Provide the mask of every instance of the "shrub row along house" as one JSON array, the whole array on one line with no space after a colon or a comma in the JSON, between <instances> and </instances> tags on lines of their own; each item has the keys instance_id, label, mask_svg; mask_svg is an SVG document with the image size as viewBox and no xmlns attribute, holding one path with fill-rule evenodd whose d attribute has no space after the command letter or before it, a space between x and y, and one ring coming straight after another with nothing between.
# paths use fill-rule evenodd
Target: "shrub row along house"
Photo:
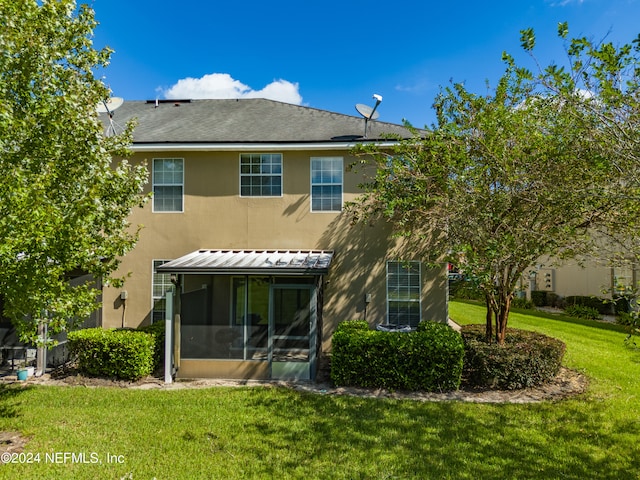
<instances>
[{"instance_id":1,"label":"shrub row along house","mask_svg":"<svg viewBox=\"0 0 640 480\"><path fill-rule=\"evenodd\" d=\"M331 336L339 321L364 318L372 325L387 323L416 325L421 320L447 322L446 268L428 268L420 259L402 254L386 225L353 226L343 210L345 203L357 197L364 173L347 167L356 160L349 152L358 142L392 143L387 134L409 138L410 132L401 126L378 122L366 122L361 118L262 99L216 100L127 101L114 112L112 122L103 114L108 129L114 129L131 119L137 119L131 162L147 162L150 175L148 189L154 195L145 208L134 212L130 221L143 226L137 247L123 259L119 274L128 275L124 289L103 286L102 324L105 328L138 326L170 318L173 323L173 363L177 377L314 379L321 353L329 348Z\"/></svg>"}]
</instances>

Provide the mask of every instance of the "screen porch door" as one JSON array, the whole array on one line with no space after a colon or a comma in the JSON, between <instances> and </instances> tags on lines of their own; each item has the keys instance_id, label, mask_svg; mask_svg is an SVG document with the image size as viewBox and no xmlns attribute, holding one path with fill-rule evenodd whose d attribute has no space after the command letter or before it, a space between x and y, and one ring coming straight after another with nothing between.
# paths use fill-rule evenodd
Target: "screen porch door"
<instances>
[{"instance_id":1,"label":"screen porch door","mask_svg":"<svg viewBox=\"0 0 640 480\"><path fill-rule=\"evenodd\" d=\"M271 370L271 378L278 379L291 379L306 380L311 379L315 376L316 353L317 313L316 288L312 285L288 285L272 284L270 292L269 341L268 354Z\"/></svg>"}]
</instances>

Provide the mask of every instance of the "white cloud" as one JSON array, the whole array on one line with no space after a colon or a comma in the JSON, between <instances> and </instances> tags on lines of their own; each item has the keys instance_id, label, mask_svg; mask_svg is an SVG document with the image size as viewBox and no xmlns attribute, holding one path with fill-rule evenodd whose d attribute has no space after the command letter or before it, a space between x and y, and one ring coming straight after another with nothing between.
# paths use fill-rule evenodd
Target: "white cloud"
<instances>
[{"instance_id":1,"label":"white cloud","mask_svg":"<svg viewBox=\"0 0 640 480\"><path fill-rule=\"evenodd\" d=\"M566 6L570 4L581 4L585 1L583 0L547 0L547 3L549 3L551 7L562 7Z\"/></svg>"},{"instance_id":2,"label":"white cloud","mask_svg":"<svg viewBox=\"0 0 640 480\"><path fill-rule=\"evenodd\" d=\"M299 92L299 84L280 79L272 82L260 90L253 89L225 73L212 73L199 78L187 78L181 79L171 87L162 90L166 99L224 99L247 98L264 98L298 105L302 104L302 97Z\"/></svg>"},{"instance_id":3,"label":"white cloud","mask_svg":"<svg viewBox=\"0 0 640 480\"><path fill-rule=\"evenodd\" d=\"M395 90L401 92L414 94L418 94L429 90L433 87L429 82L425 81L420 81L413 84L398 84L395 86Z\"/></svg>"}]
</instances>

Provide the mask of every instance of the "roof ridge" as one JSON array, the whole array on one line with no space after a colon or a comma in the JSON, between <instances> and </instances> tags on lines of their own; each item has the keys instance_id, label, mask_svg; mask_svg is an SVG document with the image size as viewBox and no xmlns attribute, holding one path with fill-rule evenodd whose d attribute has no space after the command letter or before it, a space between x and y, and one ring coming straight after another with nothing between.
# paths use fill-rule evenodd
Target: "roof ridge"
<instances>
[{"instance_id":1,"label":"roof ridge","mask_svg":"<svg viewBox=\"0 0 640 480\"><path fill-rule=\"evenodd\" d=\"M125 99L125 102L130 103L157 104L183 104L206 102L257 102L261 101L273 103L289 107L311 110L322 113L355 119L361 119L361 116L310 106L291 103L279 100L258 97L260 98L192 98L170 99L151 99L141 100L143 99L129 100ZM402 127L403 125L396 123L376 120L376 123L391 125L398 127Z\"/></svg>"}]
</instances>

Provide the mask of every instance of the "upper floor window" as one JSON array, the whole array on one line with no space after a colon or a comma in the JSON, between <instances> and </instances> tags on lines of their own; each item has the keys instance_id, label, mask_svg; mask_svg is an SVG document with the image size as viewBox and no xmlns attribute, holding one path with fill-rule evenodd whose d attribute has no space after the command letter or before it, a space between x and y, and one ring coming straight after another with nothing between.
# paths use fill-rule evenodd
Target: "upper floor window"
<instances>
[{"instance_id":1,"label":"upper floor window","mask_svg":"<svg viewBox=\"0 0 640 480\"><path fill-rule=\"evenodd\" d=\"M282 154L259 154L251 153L249 154L241 154L240 159L240 196L282 196Z\"/></svg>"},{"instance_id":2,"label":"upper floor window","mask_svg":"<svg viewBox=\"0 0 640 480\"><path fill-rule=\"evenodd\" d=\"M342 207L343 193L343 157L311 157L311 211L316 212L330 212L341 211Z\"/></svg>"},{"instance_id":3,"label":"upper floor window","mask_svg":"<svg viewBox=\"0 0 640 480\"><path fill-rule=\"evenodd\" d=\"M175 158L155 158L153 162L152 180L153 184L153 212L183 212L184 170L184 160Z\"/></svg>"},{"instance_id":4,"label":"upper floor window","mask_svg":"<svg viewBox=\"0 0 640 480\"><path fill-rule=\"evenodd\" d=\"M389 261L387 264L387 320L389 324L406 325L417 326L421 319L421 275L420 262L416 261L405 262L401 261Z\"/></svg>"}]
</instances>

